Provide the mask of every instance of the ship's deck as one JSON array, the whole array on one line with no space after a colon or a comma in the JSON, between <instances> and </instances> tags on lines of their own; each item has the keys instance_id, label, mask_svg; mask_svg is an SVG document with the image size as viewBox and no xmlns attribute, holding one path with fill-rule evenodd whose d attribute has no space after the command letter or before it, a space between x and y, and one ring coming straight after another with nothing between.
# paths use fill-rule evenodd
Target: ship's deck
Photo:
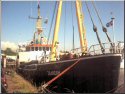
<instances>
[{"instance_id":1,"label":"ship's deck","mask_svg":"<svg viewBox=\"0 0 125 94\"><path fill-rule=\"evenodd\" d=\"M75 61L79 59L83 60L84 59L98 58L102 57L115 56L121 56L121 54L103 54L105 55L101 54L103 55L99 55L91 56L83 57L72 59L62 60L49 62L41 63L38 64L39 65L51 64L56 63L61 63L69 61ZM32 63L32 65L36 64L35 65L38 63L35 63L36 62L38 61L33 61L34 63ZM30 65L31 65L31 64L30 64Z\"/></svg>"}]
</instances>

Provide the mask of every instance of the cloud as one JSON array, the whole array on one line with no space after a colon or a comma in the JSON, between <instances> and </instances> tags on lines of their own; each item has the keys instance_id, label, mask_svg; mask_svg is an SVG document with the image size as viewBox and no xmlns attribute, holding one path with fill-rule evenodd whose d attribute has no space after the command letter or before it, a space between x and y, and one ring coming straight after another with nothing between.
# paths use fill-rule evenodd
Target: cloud
<instances>
[{"instance_id":1,"label":"cloud","mask_svg":"<svg viewBox=\"0 0 125 94\"><path fill-rule=\"evenodd\" d=\"M6 48L11 48L11 50L15 52L18 48L18 45L13 42L6 41L6 42L1 41L1 48L2 50L6 50Z\"/></svg>"},{"instance_id":2,"label":"cloud","mask_svg":"<svg viewBox=\"0 0 125 94\"><path fill-rule=\"evenodd\" d=\"M27 45L29 43L25 42L19 42L18 45Z\"/></svg>"}]
</instances>

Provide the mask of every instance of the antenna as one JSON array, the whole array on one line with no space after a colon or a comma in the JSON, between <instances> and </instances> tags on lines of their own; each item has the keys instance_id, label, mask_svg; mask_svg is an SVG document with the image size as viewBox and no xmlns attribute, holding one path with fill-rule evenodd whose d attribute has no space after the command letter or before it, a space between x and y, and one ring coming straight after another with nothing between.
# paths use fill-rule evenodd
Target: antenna
<instances>
[{"instance_id":1,"label":"antenna","mask_svg":"<svg viewBox=\"0 0 125 94\"><path fill-rule=\"evenodd\" d=\"M38 17L32 17L32 2L31 5L31 16L29 16L29 19L35 19L40 20L38 19L43 19L40 15L40 1L38 0L38 8L37 6L38 10ZM45 24L49 23L48 22L48 18L45 18L44 21Z\"/></svg>"}]
</instances>

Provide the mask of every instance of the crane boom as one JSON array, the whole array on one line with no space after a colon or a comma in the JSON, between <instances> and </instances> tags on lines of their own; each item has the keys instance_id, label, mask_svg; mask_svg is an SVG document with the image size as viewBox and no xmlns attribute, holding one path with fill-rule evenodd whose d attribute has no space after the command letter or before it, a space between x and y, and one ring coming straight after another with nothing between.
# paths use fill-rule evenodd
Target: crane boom
<instances>
[{"instance_id":1,"label":"crane boom","mask_svg":"<svg viewBox=\"0 0 125 94\"><path fill-rule=\"evenodd\" d=\"M86 31L84 26L83 25L84 15L83 17L82 10L82 2L77 0L76 1L76 9L77 19L79 32L80 39L81 51L84 53L86 53L87 49L87 45L86 36Z\"/></svg>"},{"instance_id":2,"label":"crane boom","mask_svg":"<svg viewBox=\"0 0 125 94\"><path fill-rule=\"evenodd\" d=\"M82 2L80 1L76 1L76 10L78 25L80 39L81 51L84 53L86 53L87 49L86 35L86 31L84 26L83 25L83 21L82 6ZM56 61L56 48L58 41L58 36L60 21L62 9L62 0L60 0L59 3L58 9L56 17L56 23L55 24L54 33L52 45L51 57L51 61Z\"/></svg>"},{"instance_id":3,"label":"crane boom","mask_svg":"<svg viewBox=\"0 0 125 94\"><path fill-rule=\"evenodd\" d=\"M58 9L56 17L56 21L54 31L54 33L52 45L51 57L51 61L56 61L56 46L58 42L57 39L58 41L58 35L60 23L61 14L62 10L62 0L60 0L59 3Z\"/></svg>"}]
</instances>

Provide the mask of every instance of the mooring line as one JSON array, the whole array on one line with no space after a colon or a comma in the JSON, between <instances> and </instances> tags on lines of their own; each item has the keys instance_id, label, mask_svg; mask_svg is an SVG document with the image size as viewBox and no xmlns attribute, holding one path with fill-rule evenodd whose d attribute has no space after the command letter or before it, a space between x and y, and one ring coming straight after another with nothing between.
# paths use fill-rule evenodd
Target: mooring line
<instances>
[{"instance_id":1,"label":"mooring line","mask_svg":"<svg viewBox=\"0 0 125 94\"><path fill-rule=\"evenodd\" d=\"M44 89L50 85L52 83L59 78L64 74L70 70L72 68L78 63L80 63L78 62L82 59L78 59L77 61L70 66L64 70L59 74L55 77L42 86L42 89Z\"/></svg>"}]
</instances>

